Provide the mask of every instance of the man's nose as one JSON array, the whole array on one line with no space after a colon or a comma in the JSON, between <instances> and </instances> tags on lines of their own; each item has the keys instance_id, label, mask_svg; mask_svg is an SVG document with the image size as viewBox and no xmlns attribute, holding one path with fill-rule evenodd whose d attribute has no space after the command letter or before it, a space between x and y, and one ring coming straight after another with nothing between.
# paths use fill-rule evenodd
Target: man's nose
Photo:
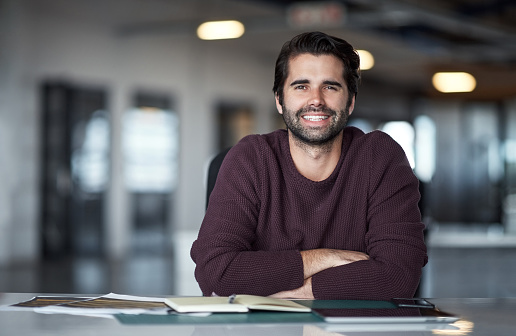
<instances>
[{"instance_id":1,"label":"man's nose","mask_svg":"<svg viewBox=\"0 0 516 336\"><path fill-rule=\"evenodd\" d=\"M308 103L308 105L313 106L320 106L324 105L324 97L322 91L318 89L314 90L312 90L311 93L310 99Z\"/></svg>"}]
</instances>

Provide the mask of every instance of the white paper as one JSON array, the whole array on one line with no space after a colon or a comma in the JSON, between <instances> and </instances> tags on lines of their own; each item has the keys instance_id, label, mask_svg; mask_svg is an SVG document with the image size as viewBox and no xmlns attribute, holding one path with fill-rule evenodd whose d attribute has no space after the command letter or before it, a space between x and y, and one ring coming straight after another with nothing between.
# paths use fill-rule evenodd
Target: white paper
<instances>
[{"instance_id":1,"label":"white paper","mask_svg":"<svg viewBox=\"0 0 516 336\"><path fill-rule=\"evenodd\" d=\"M146 313L155 314L167 314L170 309L169 307L147 309L149 308L91 308L69 307L57 305L53 305L51 306L33 308L35 312L42 313L61 313L77 315L93 315L103 314L107 315L120 314L142 314ZM92 300L102 298L136 301L147 302L157 302L164 303L164 298L148 297L125 295L112 293L98 297L94 297L88 300Z\"/></svg>"},{"instance_id":2,"label":"white paper","mask_svg":"<svg viewBox=\"0 0 516 336\"><path fill-rule=\"evenodd\" d=\"M81 300L88 301L102 298L122 300L146 302L157 302L165 304L164 308L125 308L121 309L107 308L94 308L70 307L59 305L59 304L42 307L19 307L15 306L17 303L9 305L0 306L0 311L32 311L44 314L68 314L94 317L113 318L113 314L140 314L163 315L173 314L176 315L183 315L200 317L212 315L209 313L178 313L169 308L165 303L165 298L124 295L113 293L96 297L70 297ZM30 301L36 298L47 298L58 297L56 296L38 296L22 302ZM80 301L71 301L75 303Z\"/></svg>"}]
</instances>

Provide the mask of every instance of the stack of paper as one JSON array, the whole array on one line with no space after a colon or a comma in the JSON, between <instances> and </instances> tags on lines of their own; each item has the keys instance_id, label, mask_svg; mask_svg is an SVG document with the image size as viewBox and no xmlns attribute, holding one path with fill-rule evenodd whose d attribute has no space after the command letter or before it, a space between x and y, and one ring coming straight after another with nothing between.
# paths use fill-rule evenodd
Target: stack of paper
<instances>
[{"instance_id":1,"label":"stack of paper","mask_svg":"<svg viewBox=\"0 0 516 336\"><path fill-rule=\"evenodd\" d=\"M170 308L164 302L163 298L133 296L110 293L99 297L71 297L39 296L35 297L30 300L9 306L3 307L3 310L31 310L41 313L59 313L79 315L110 317L114 314L169 314Z\"/></svg>"}]
</instances>

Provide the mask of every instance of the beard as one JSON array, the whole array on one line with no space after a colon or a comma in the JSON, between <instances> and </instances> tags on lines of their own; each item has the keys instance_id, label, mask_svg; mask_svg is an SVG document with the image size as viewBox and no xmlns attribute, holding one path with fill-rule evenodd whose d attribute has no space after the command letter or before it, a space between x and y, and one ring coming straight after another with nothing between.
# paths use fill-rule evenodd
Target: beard
<instances>
[{"instance_id":1,"label":"beard","mask_svg":"<svg viewBox=\"0 0 516 336\"><path fill-rule=\"evenodd\" d=\"M283 113L282 115L287 128L291 132L293 136L306 145L319 146L331 143L341 132L346 126L349 116L349 101L344 110L336 111L328 107L324 106L320 108L308 107L304 107L295 112L287 109L283 103L282 105ZM328 127L304 127L301 122L302 115L308 112L322 112L328 115L332 119Z\"/></svg>"}]
</instances>

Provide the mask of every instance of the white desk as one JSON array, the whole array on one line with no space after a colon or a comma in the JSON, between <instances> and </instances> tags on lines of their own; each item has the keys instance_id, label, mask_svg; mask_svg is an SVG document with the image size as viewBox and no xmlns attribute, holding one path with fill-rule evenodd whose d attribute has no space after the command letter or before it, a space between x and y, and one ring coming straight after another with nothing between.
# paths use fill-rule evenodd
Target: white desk
<instances>
[{"instance_id":1,"label":"white desk","mask_svg":"<svg viewBox=\"0 0 516 336\"><path fill-rule=\"evenodd\" d=\"M484 335L489 336L516 335L516 298L504 299L486 299L430 299L442 310L458 314L464 318L454 325L462 329L433 331L427 324L427 330L414 326L387 326L381 330L372 330L372 325L356 326L338 326L331 324L293 324L215 325L124 325L114 319L56 314L47 315L28 311L0 311L0 336L9 335L23 336L27 335L50 336L72 335L76 336L89 335L130 336L134 335L199 336L239 335L250 336L273 336L277 335L290 336L383 335ZM41 294L27 293L0 293L0 305L12 304L27 300Z\"/></svg>"}]
</instances>

